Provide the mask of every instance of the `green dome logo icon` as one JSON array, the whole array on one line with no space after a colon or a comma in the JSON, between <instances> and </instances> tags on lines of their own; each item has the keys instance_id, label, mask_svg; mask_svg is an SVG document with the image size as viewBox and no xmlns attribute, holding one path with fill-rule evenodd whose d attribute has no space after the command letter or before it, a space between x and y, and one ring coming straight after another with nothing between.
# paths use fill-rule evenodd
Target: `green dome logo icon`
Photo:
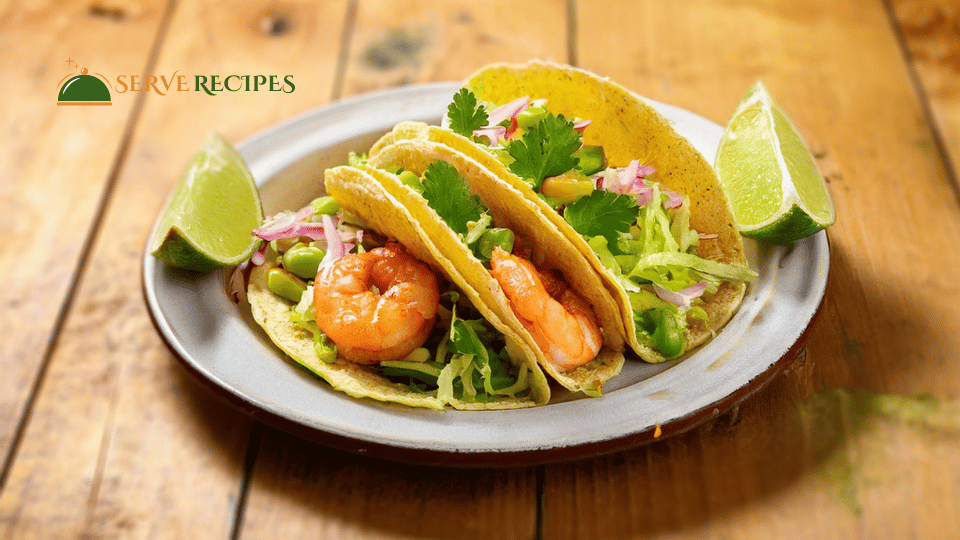
<instances>
[{"instance_id":1,"label":"green dome logo icon","mask_svg":"<svg viewBox=\"0 0 960 540\"><path fill-rule=\"evenodd\" d=\"M58 98L58 105L111 105L111 98L109 89L104 81L94 75L88 75L87 68L82 68L79 75L72 76L61 86Z\"/></svg>"}]
</instances>

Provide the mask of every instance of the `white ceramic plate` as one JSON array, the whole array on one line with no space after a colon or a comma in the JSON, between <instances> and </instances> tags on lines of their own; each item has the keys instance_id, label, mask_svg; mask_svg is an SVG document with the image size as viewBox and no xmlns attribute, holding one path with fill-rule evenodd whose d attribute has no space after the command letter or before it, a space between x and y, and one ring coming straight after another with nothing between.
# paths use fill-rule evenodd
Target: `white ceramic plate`
<instances>
[{"instance_id":1,"label":"white ceramic plate","mask_svg":"<svg viewBox=\"0 0 960 540\"><path fill-rule=\"evenodd\" d=\"M302 436L342 448L402 461L454 465L511 465L563 460L615 451L653 440L659 425L660 437L682 432L725 411L756 391L795 358L822 302L827 280L830 253L824 231L790 247L764 248L748 240L745 247L751 267L759 272L759 279L750 286L741 308L716 338L679 361L653 365L629 359L621 375L607 383L602 398L580 398L559 391L546 406L512 411L431 411L353 399L335 391L280 352L253 321L248 310L229 301L226 291L227 270L200 276L168 267L145 253L143 261L144 294L157 329L186 368L226 400L255 417ZM458 86L454 83L405 87L350 99L289 120L238 145L260 187L266 214L301 206L321 193L324 168L346 163L348 151L362 152L399 121L415 119L437 122ZM677 107L651 102L711 162L724 128Z\"/></svg>"}]
</instances>

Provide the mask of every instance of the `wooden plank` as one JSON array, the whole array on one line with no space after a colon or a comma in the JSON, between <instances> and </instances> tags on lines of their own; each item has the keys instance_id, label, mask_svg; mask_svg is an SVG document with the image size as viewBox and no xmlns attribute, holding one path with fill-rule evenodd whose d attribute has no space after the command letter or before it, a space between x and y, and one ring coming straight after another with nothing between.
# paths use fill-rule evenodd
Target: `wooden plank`
<instances>
[{"instance_id":1,"label":"wooden plank","mask_svg":"<svg viewBox=\"0 0 960 540\"><path fill-rule=\"evenodd\" d=\"M0 138L5 141L0 151L0 231L4 232L0 260L0 325L5 331L0 347L0 370L5 374L0 383L0 460L5 463L35 387L58 323L58 314L69 294L87 238L126 135L125 128L135 109L135 98L114 94L111 107L56 106L60 85L68 76L86 68L93 74L139 73L144 70L167 2L158 0L120 9L114 17L106 17L90 9L90 2L38 2L6 6L0 19L0 69L19 88L0 104ZM124 49L115 51L103 46L105 42L125 43ZM98 40L85 39L92 35L101 36Z\"/></svg>"},{"instance_id":2,"label":"wooden plank","mask_svg":"<svg viewBox=\"0 0 960 540\"><path fill-rule=\"evenodd\" d=\"M954 182L960 182L960 109L960 38L960 6L953 0L898 0L893 3L895 20L907 47L907 51L916 70L923 92L932 113L942 145L951 162ZM956 186L960 194L960 183Z\"/></svg>"},{"instance_id":3,"label":"wooden plank","mask_svg":"<svg viewBox=\"0 0 960 540\"><path fill-rule=\"evenodd\" d=\"M494 471L449 471L407 467L305 446L285 437L265 436L252 483L241 536L245 538L270 538L278 536L321 538L455 537L460 538L532 538L535 534L537 495L533 469ZM421 82L463 79L481 65L495 60L522 61L535 57L566 61L566 5L561 1L506 2L498 1L479 4L463 1L359 2L344 83L344 95ZM299 478L303 470L312 471L307 482ZM292 491L293 497L279 497L277 493Z\"/></svg>"},{"instance_id":4,"label":"wooden plank","mask_svg":"<svg viewBox=\"0 0 960 540\"><path fill-rule=\"evenodd\" d=\"M483 65L495 61L521 62L533 58L542 58L563 62L567 61L567 23L565 2L558 0L539 0L531 2L505 2L500 0L480 3L461 1L420 0L408 2L380 3L367 0L359 2L356 26L351 44L344 94L348 95L419 82L461 80ZM529 21L538 21L539 25L531 25Z\"/></svg>"},{"instance_id":5,"label":"wooden plank","mask_svg":"<svg viewBox=\"0 0 960 540\"><path fill-rule=\"evenodd\" d=\"M522 539L536 537L536 477L528 470L447 469L399 464L355 455L304 442L288 435L268 430L265 434L242 530L241 538L443 538L480 539L497 538Z\"/></svg>"},{"instance_id":6,"label":"wooden plank","mask_svg":"<svg viewBox=\"0 0 960 540\"><path fill-rule=\"evenodd\" d=\"M224 92L211 96L195 91L149 94L89 262L50 365L0 503L0 537L9 538L230 538L242 489L250 420L221 404L188 380L154 330L142 299L139 264L148 230L190 157L211 129L221 130L232 142L322 102L330 95L347 2L327 2L321 7L298 3L250 2L240 6L207 0L184 0L178 4L161 50L155 74L217 75L242 74L293 74L295 92ZM110 46L121 51L125 44L117 40Z\"/></svg>"},{"instance_id":7,"label":"wooden plank","mask_svg":"<svg viewBox=\"0 0 960 540\"><path fill-rule=\"evenodd\" d=\"M831 230L831 282L822 313L806 350L805 360L741 407L734 423L728 416L686 435L619 455L569 467L547 467L542 536L552 538L607 537L703 538L948 538L960 520L960 445L952 434L953 416L945 433L871 408L887 399L902 400L897 410L916 406L918 394L929 394L946 409L955 408L960 382L960 290L950 269L960 265L960 209L882 4L851 6L829 2L768 2L757 4L699 1L683 3L641 2L577 3L581 64L653 98L683 106L723 124L742 93L757 78L763 79L803 132L828 179L839 218ZM851 387L860 392L847 397L838 387Z\"/></svg>"}]
</instances>

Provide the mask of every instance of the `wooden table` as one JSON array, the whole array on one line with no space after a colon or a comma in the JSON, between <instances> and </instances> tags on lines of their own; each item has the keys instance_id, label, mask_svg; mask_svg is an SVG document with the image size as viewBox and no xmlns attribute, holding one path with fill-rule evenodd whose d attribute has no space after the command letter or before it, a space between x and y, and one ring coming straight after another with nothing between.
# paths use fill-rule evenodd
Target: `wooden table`
<instances>
[{"instance_id":1,"label":"wooden table","mask_svg":"<svg viewBox=\"0 0 960 540\"><path fill-rule=\"evenodd\" d=\"M960 537L960 71L960 7L952 0L627 1L526 0L378 2L363 0L221 2L210 0L0 1L0 70L7 80L0 110L0 328L0 464L0 537L13 538L437 538L944 539ZM154 330L142 299L139 264L148 229L187 161L210 129L220 130L234 143L298 113L362 92L421 82L458 80L491 60L521 61L536 57L568 62L603 74L646 96L686 108L724 125L742 93L759 77L798 124L827 178L839 218L831 230L831 284L806 348L790 368L739 408L685 434L618 454L564 464L490 470L454 470L407 466L336 451L281 433L224 405L186 375ZM198 92L114 91L110 107L57 107L57 92L64 77L82 66L109 79L175 75L292 75L295 92Z\"/></svg>"}]
</instances>

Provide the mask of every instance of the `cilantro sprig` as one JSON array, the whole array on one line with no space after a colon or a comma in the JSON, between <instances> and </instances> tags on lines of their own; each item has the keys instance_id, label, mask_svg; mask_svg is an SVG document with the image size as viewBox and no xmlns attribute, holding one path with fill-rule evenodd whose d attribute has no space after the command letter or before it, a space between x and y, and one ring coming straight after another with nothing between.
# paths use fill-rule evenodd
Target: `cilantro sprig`
<instances>
[{"instance_id":1,"label":"cilantro sprig","mask_svg":"<svg viewBox=\"0 0 960 540\"><path fill-rule=\"evenodd\" d=\"M424 172L422 196L427 200L428 204L457 234L466 235L468 231L468 222L477 222L486 209L475 194L470 189L466 179L462 177L454 166L442 160L434 160Z\"/></svg>"},{"instance_id":2,"label":"cilantro sprig","mask_svg":"<svg viewBox=\"0 0 960 540\"><path fill-rule=\"evenodd\" d=\"M572 203L565 208L563 216L576 232L586 237L602 236L607 239L608 245L616 245L616 241L621 233L629 233L631 225L637 220L638 206L633 197L603 190L595 190L590 194Z\"/></svg>"},{"instance_id":3,"label":"cilantro sprig","mask_svg":"<svg viewBox=\"0 0 960 540\"><path fill-rule=\"evenodd\" d=\"M581 147L581 135L573 126L573 122L566 119L561 115L549 115L545 117L537 124L527 129L520 138L509 143L507 150L514 161L508 166L513 173L529 182L536 191L540 185L545 178L559 175L574 168L580 160L572 155Z\"/></svg>"},{"instance_id":4,"label":"cilantro sprig","mask_svg":"<svg viewBox=\"0 0 960 540\"><path fill-rule=\"evenodd\" d=\"M488 121L488 115L483 105L478 103L476 96L468 89L462 88L458 93L453 96L453 100L448 107L447 115L450 120L449 128L455 132L466 137L471 138L474 130L486 126Z\"/></svg>"}]
</instances>

